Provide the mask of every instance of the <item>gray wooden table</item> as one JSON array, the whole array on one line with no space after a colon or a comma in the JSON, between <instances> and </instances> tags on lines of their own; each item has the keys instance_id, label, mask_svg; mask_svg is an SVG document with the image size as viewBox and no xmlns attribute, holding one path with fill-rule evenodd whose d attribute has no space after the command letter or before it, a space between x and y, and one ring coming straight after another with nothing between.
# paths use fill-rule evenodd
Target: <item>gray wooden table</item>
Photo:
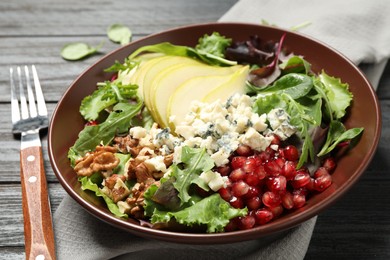
<instances>
[{"instance_id":1,"label":"gray wooden table","mask_svg":"<svg viewBox=\"0 0 390 260\"><path fill-rule=\"evenodd\" d=\"M107 40L106 29L109 25L119 22L128 25L134 33L134 39L153 33L174 27L189 24L215 21L234 4L237 0L199 0L195 1L175 0L118 0L114 1L44 0L14 0L0 2L0 259L24 259L23 220L21 202L21 194L19 168L19 142L11 135L9 80L8 69L10 65L35 64L39 72L49 111L53 111L56 103L69 85L81 72L104 55L119 46ZM319 216L306 259L390 259L390 181L390 150L389 146L390 132L390 66L387 66L378 90L383 116L383 130L380 145L372 163L360 181L343 199ZM60 57L60 50L63 45L75 41L80 41L95 45L105 41L100 54L81 61L67 62ZM66 193L57 181L50 166L45 138L43 142L45 165L48 178L51 204L53 213Z\"/></svg>"}]
</instances>

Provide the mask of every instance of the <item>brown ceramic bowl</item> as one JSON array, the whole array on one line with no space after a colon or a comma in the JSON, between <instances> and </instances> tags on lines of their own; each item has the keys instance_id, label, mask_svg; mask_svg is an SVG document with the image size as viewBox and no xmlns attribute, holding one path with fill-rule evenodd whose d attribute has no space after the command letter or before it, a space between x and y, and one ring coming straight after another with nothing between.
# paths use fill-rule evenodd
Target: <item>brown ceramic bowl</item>
<instances>
[{"instance_id":1,"label":"brown ceramic bowl","mask_svg":"<svg viewBox=\"0 0 390 260\"><path fill-rule=\"evenodd\" d=\"M317 40L295 33L276 28L250 24L230 23L212 23L182 27L155 34L133 42L108 54L81 74L69 87L59 102L53 114L49 130L49 154L53 169L58 179L68 193L74 199L90 213L100 219L114 226L144 237L182 243L193 243L204 244L236 242L260 238L265 239L296 226L318 214L338 200L354 185L370 163L376 149L380 137L381 121L380 110L376 95L369 83L360 70L350 61L333 49L326 46ZM339 160L337 168L333 175L333 184L324 192L312 197L304 207L287 214L265 225L254 228L250 230L212 234L187 233L164 231L141 226L137 220L131 218L126 220L115 217L107 209L103 202L95 197L92 193L82 191L76 175L70 166L67 157L68 150L74 143L85 122L79 114L79 106L83 97L92 93L96 86L97 82L108 80L110 75L102 71L113 64L116 60L121 61L136 49L142 46L167 41L176 44L195 46L199 37L215 31L241 42L252 35L258 35L265 40L278 41L283 33L287 34L284 44L287 50L303 56L311 63L314 71L318 72L324 69L328 74L338 77L349 84L354 96L354 101L345 123L347 127L364 127L364 132L358 145Z\"/></svg>"}]
</instances>

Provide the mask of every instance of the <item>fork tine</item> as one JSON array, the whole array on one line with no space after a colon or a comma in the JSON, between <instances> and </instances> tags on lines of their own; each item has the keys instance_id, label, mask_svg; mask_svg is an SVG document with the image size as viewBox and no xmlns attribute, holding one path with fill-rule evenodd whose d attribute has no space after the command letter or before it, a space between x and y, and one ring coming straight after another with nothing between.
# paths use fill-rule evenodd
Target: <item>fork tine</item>
<instances>
[{"instance_id":1,"label":"fork tine","mask_svg":"<svg viewBox=\"0 0 390 260\"><path fill-rule=\"evenodd\" d=\"M19 107L18 100L16 96L16 92L14 78L14 71L12 67L10 69L10 76L11 94L11 107L12 123L14 124L18 121L20 120L20 112Z\"/></svg>"},{"instance_id":2,"label":"fork tine","mask_svg":"<svg viewBox=\"0 0 390 260\"><path fill-rule=\"evenodd\" d=\"M38 110L38 114L41 116L47 116L48 114L44 98L42 90L35 65L32 65L32 70L34 81L35 89L37 100Z\"/></svg>"},{"instance_id":3,"label":"fork tine","mask_svg":"<svg viewBox=\"0 0 390 260\"><path fill-rule=\"evenodd\" d=\"M17 67L17 71L19 82L19 92L20 96L21 112L21 118L23 119L27 119L29 116L27 105L26 97L25 97L23 84L22 81L21 71L20 67Z\"/></svg>"},{"instance_id":4,"label":"fork tine","mask_svg":"<svg viewBox=\"0 0 390 260\"><path fill-rule=\"evenodd\" d=\"M37 109L35 104L35 100L31 85L30 76L29 70L27 66L24 66L25 72L26 81L28 97L29 110L31 118L32 117L36 117L37 115Z\"/></svg>"}]
</instances>

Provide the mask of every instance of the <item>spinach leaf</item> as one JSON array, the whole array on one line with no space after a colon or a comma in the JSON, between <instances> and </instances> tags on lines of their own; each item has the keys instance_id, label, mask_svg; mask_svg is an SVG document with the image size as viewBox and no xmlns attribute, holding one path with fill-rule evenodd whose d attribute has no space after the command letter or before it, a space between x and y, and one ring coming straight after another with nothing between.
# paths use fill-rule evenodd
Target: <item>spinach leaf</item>
<instances>
[{"instance_id":1,"label":"spinach leaf","mask_svg":"<svg viewBox=\"0 0 390 260\"><path fill-rule=\"evenodd\" d=\"M122 45L124 45L128 44L131 40L132 34L131 30L127 27L121 24L112 24L107 30L107 35L110 40L114 42L119 43Z\"/></svg>"},{"instance_id":2,"label":"spinach leaf","mask_svg":"<svg viewBox=\"0 0 390 260\"><path fill-rule=\"evenodd\" d=\"M85 43L77 42L73 43L66 44L62 49L61 52L61 56L66 60L70 60L72 61L79 60L88 56L92 54L97 53L103 44L103 42L99 45L97 47L93 47Z\"/></svg>"},{"instance_id":3,"label":"spinach leaf","mask_svg":"<svg viewBox=\"0 0 390 260\"><path fill-rule=\"evenodd\" d=\"M294 99L298 99L298 98L306 96L312 88L313 86L312 78L304 74L290 73L283 76L277 80L270 86L259 90L259 92L264 94L269 93L275 93L275 92L288 94Z\"/></svg>"}]
</instances>

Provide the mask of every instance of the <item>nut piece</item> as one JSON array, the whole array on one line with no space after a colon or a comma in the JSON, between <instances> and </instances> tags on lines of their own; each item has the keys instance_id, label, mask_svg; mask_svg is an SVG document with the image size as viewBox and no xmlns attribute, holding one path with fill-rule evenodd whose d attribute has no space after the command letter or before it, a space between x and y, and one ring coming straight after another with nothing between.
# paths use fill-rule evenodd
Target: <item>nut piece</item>
<instances>
[{"instance_id":1,"label":"nut piece","mask_svg":"<svg viewBox=\"0 0 390 260\"><path fill-rule=\"evenodd\" d=\"M91 176L95 172L104 171L108 172L112 171L116 167L117 167L120 161L114 154L118 150L114 147L106 146L97 146L95 151L91 153L87 153L84 157L76 161L76 164L74 168L78 176Z\"/></svg>"}]
</instances>

